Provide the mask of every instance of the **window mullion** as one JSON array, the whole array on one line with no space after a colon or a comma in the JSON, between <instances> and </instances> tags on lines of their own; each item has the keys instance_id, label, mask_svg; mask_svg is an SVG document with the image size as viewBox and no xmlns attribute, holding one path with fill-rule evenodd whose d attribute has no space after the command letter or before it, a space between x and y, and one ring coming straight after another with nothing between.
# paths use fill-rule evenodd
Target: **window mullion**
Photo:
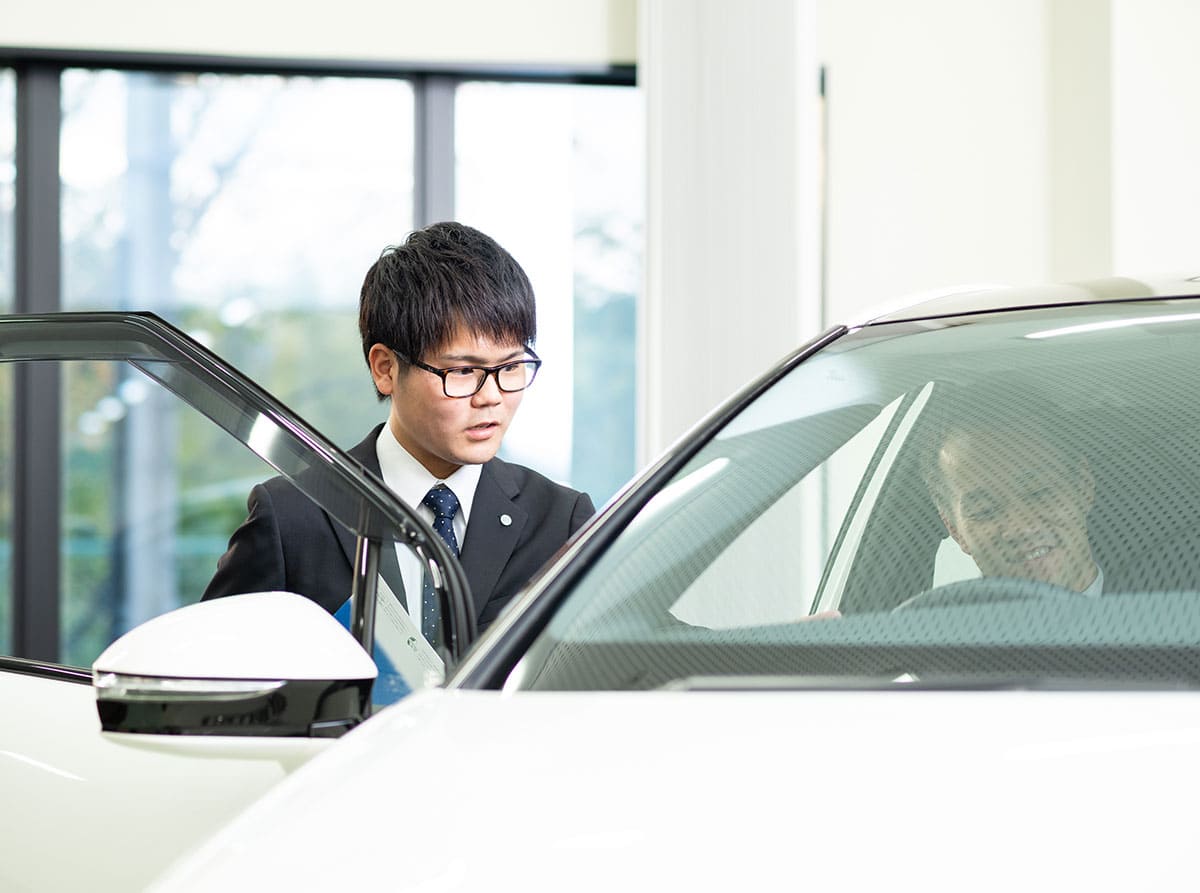
<instances>
[{"instance_id":1,"label":"window mullion","mask_svg":"<svg viewBox=\"0 0 1200 893\"><path fill-rule=\"evenodd\" d=\"M460 79L439 75L422 75L414 78L415 136L414 168L414 227L421 227L436 222L455 219L455 93Z\"/></svg>"},{"instance_id":2,"label":"window mullion","mask_svg":"<svg viewBox=\"0 0 1200 893\"><path fill-rule=\"evenodd\" d=\"M14 442L12 590L13 596L13 645L15 655L55 662L59 656L61 492L60 483L60 374L55 364L18 364L14 374L13 421ZM15 232L15 283L14 310L19 313L42 313L60 310L60 190L59 167L60 112L60 68L48 65L30 65L17 68Z\"/></svg>"}]
</instances>

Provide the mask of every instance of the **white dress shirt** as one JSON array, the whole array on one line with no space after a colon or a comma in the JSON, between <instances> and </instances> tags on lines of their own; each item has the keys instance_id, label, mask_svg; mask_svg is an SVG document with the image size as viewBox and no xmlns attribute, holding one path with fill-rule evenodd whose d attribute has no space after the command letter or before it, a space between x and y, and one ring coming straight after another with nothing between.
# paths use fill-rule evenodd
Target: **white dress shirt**
<instances>
[{"instance_id":1,"label":"white dress shirt","mask_svg":"<svg viewBox=\"0 0 1200 893\"><path fill-rule=\"evenodd\" d=\"M376 451L384 481L397 496L416 511L423 519L432 524L434 517L433 511L421 503L428 491L440 483L450 489L459 500L459 510L453 518L453 528L456 540L461 551L476 489L482 472L482 465L463 465L445 479L437 478L424 468L396 439L389 426L385 423L376 441ZM401 543L396 543L396 552L404 586L408 612L417 628L421 629L421 612L423 573L422 563L412 551Z\"/></svg>"}]
</instances>

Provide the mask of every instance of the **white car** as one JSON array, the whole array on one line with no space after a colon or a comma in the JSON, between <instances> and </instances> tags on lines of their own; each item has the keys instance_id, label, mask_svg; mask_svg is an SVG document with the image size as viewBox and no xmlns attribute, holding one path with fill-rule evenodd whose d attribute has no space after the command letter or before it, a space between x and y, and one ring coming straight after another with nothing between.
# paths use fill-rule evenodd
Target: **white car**
<instances>
[{"instance_id":1,"label":"white car","mask_svg":"<svg viewBox=\"0 0 1200 893\"><path fill-rule=\"evenodd\" d=\"M456 636L443 683L404 678L416 692L391 705L292 720L332 739L270 738L268 725L248 718L241 737L200 733L231 722L231 689L188 687L186 722L100 732L77 681L41 679L43 703L64 709L71 689L74 747L123 754L110 782L123 799L109 803L93 845L148 864L117 878L113 860L56 868L59 883L175 891L234 889L542 890L583 889L1194 889L1187 807L1200 792L1191 757L1200 736L1200 549L1200 382L1193 372L1200 332L1200 289L1190 280L1158 289L1125 280L1029 291L1010 290L953 296L822 334L722 406L611 502L470 647L460 581L423 526L389 503L392 533L363 539L413 536L442 574ZM321 642L329 659L317 677L364 693L370 674L347 631L294 596L257 594L187 607L131 631L98 660L92 677L103 713L149 702L160 718L181 700L167 681L209 679L286 687L313 677L300 652L272 654L243 642L183 649L230 629L233 611L242 630L270 627L274 613L295 612L309 650ZM379 594L365 577L355 594L358 641L387 650L368 620ZM213 789L207 821L178 834L171 823L205 784ZM231 778L257 755L279 762L240 799ZM148 793L119 776L152 761L176 760ZM207 780L185 791L168 777L206 760ZM83 764L30 748L23 757L65 772ZM136 810L156 813L163 837L124 822ZM5 842L36 848L40 836L15 823ZM24 862L12 885L40 889L36 867Z\"/></svg>"}]
</instances>

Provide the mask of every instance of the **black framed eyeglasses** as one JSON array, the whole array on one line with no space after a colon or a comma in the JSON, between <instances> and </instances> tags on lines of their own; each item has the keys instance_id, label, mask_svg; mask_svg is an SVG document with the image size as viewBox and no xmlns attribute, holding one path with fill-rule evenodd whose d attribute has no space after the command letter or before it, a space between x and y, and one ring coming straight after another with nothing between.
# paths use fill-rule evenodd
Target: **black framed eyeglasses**
<instances>
[{"instance_id":1,"label":"black framed eyeglasses","mask_svg":"<svg viewBox=\"0 0 1200 893\"><path fill-rule=\"evenodd\" d=\"M482 389L489 375L494 377L500 390L509 393L522 391L532 384L542 363L533 350L525 348L530 357L493 366L463 366L444 368L437 368L409 358L397 351L393 351L399 358L416 367L436 375L442 380L444 394L448 397L459 398L471 397Z\"/></svg>"}]
</instances>

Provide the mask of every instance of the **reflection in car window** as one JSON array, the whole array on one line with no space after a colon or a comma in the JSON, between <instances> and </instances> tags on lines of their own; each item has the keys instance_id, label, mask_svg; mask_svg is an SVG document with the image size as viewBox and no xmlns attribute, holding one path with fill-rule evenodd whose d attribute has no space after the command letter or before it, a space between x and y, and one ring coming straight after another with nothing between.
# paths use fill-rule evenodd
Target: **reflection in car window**
<instances>
[{"instance_id":1,"label":"reflection in car window","mask_svg":"<svg viewBox=\"0 0 1200 893\"><path fill-rule=\"evenodd\" d=\"M725 628L791 621L812 613L826 560L857 489L900 401L895 401L829 456L814 472L804 476L740 530L726 548L686 586L669 610L674 617L688 624L716 628ZM773 584L780 577L793 581L786 588ZM740 598L729 599L729 591L742 591ZM803 538L795 537L798 530L807 531Z\"/></svg>"},{"instance_id":2,"label":"reflection in car window","mask_svg":"<svg viewBox=\"0 0 1200 893\"><path fill-rule=\"evenodd\" d=\"M62 362L63 412L63 527L60 544L62 575L61 658L64 663L87 666L114 638L151 617L199 600L233 529L245 518L246 495L254 484L274 475L276 471L219 428L140 371L124 362Z\"/></svg>"},{"instance_id":3,"label":"reflection in car window","mask_svg":"<svg viewBox=\"0 0 1200 893\"><path fill-rule=\"evenodd\" d=\"M184 364L146 359L142 351L141 368L125 361L65 360L56 363L63 393L62 528L58 545L61 570L60 662L84 667L120 635L152 617L199 600L232 533L246 516L246 496L254 485L280 473L252 449L264 454L324 500L324 508L340 517L359 518L374 536L390 536L386 517L373 515L351 490L339 490L330 470L316 463L316 448L292 444L270 417L228 395L205 391L205 377L190 378ZM395 679L391 664L381 667L381 692L396 696L440 681L440 676L410 673L407 680ZM12 468L12 438L7 430L0 439L0 467ZM0 364L0 393L8 394L17 360ZM221 425L179 398L181 394L204 401L206 412L221 416ZM246 443L239 442L222 425L245 433ZM408 541L398 545L388 540L387 548L409 549ZM7 531L7 511L0 518Z\"/></svg>"},{"instance_id":4,"label":"reflection in car window","mask_svg":"<svg viewBox=\"0 0 1200 893\"><path fill-rule=\"evenodd\" d=\"M1180 299L1020 311L949 320L868 327L846 336L781 379L719 432L641 512L576 587L509 679L508 687L614 689L707 684L713 677L830 679L876 686L900 680L1101 686L1200 682L1200 571L1193 531L1200 528L1200 443L1195 436L1200 396L1192 371L1200 337L1195 302ZM837 611L833 619L807 619L816 611Z\"/></svg>"}]
</instances>

